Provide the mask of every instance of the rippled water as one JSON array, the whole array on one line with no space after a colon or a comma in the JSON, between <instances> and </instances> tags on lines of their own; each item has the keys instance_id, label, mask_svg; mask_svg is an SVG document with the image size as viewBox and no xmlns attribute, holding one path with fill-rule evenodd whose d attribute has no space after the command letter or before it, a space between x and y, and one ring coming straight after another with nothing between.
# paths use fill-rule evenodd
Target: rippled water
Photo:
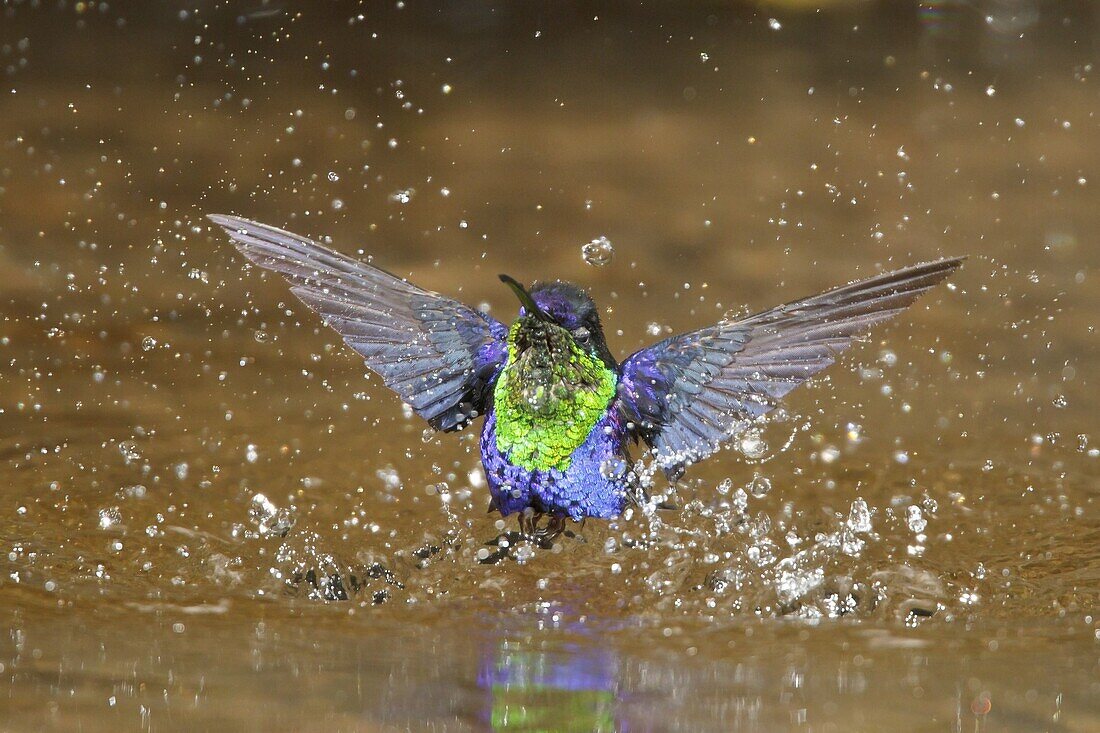
<instances>
[{"instance_id":1,"label":"rippled water","mask_svg":"<svg viewBox=\"0 0 1100 733\"><path fill-rule=\"evenodd\" d=\"M704 4L682 7L366 4L7 4L0 7L0 315L0 567L0 730L234 729L359 730L808 730L1086 731L1100 729L1100 560L1097 312L1099 134L1093 64L1099 19L1087 5L1019 2L979 4ZM277 279L250 268L202 218L223 210L290 227L507 318L515 301L494 276L569 278L592 288L620 357L659 336L796 298L884 268L947 255L971 255L959 275L853 351L758 432L690 472L676 494L680 510L579 526L549 549L520 546L502 559L488 542L509 527L490 514L474 435L433 437Z\"/></svg>"}]
</instances>

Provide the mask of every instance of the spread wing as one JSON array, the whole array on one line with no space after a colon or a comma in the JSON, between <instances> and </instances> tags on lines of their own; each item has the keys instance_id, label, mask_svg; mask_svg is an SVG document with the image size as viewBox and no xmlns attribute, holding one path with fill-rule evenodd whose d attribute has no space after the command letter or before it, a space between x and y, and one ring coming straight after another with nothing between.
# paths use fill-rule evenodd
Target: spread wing
<instances>
[{"instance_id":1,"label":"spread wing","mask_svg":"<svg viewBox=\"0 0 1100 733\"><path fill-rule=\"evenodd\" d=\"M653 447L657 462L675 477L685 466L715 452L723 442L739 433L754 419L771 410L784 395L831 364L861 334L910 306L919 296L951 274L963 262L961 257L916 265L844 286L735 321L727 322L669 338L633 354L620 365L619 406L627 420L634 424L634 435Z\"/></svg>"},{"instance_id":2,"label":"spread wing","mask_svg":"<svg viewBox=\"0 0 1100 733\"><path fill-rule=\"evenodd\" d=\"M224 228L239 251L255 264L283 275L291 284L292 293L321 315L327 324L339 332L347 344L365 358L367 366L434 428L445 431L462 428L475 415L483 413L491 384L506 354L504 325L456 301L415 286L380 269L358 261L286 231L234 216L212 215L207 218Z\"/></svg>"}]
</instances>

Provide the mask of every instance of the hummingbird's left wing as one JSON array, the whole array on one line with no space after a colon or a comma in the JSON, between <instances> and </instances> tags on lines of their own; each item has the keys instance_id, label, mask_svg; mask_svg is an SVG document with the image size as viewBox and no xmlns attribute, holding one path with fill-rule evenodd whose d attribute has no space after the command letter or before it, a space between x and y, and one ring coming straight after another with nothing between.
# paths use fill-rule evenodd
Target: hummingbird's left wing
<instances>
[{"instance_id":1,"label":"hummingbird's left wing","mask_svg":"<svg viewBox=\"0 0 1100 733\"><path fill-rule=\"evenodd\" d=\"M618 405L625 418L633 425L633 437L643 439L653 450L657 461L672 477L680 474L685 466L717 451L722 443L740 433L754 419L770 411L781 397L831 364L858 337L877 324L890 319L955 270L962 263L962 257L916 265L844 286L735 321L728 321L663 340L628 357L619 368Z\"/></svg>"},{"instance_id":2,"label":"hummingbird's left wing","mask_svg":"<svg viewBox=\"0 0 1100 733\"><path fill-rule=\"evenodd\" d=\"M492 382L506 354L506 328L497 321L450 298L417 287L393 275L284 230L233 216L211 215L207 218L224 228L239 251L253 263L283 275L291 284L292 292L315 311L344 338L346 343L365 358L367 366L433 427L444 432L459 429L485 409Z\"/></svg>"}]
</instances>

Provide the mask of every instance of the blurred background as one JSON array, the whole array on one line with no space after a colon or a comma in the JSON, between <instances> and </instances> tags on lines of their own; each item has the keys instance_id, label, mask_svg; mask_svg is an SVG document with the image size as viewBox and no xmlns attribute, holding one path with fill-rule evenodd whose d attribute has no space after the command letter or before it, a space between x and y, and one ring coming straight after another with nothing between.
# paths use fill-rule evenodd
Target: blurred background
<instances>
[{"instance_id":1,"label":"blurred background","mask_svg":"<svg viewBox=\"0 0 1100 733\"><path fill-rule=\"evenodd\" d=\"M339 2L89 2L10 0L0 3L0 473L0 730L745 730L1084 731L1100 729L1100 442L1096 418L1100 126L1094 77L1100 25L1096 3L1029 0L625 3ZM502 558L486 543L508 527L488 507L474 432L434 437L277 279L250 268L203 217L231 212L310 236L508 320L516 306L495 275L575 281L591 289L618 357L665 336L917 261L969 254L965 269L788 401L787 409L690 473L678 489L679 513L588 523L550 550L521 549ZM595 258L581 246L603 238Z\"/></svg>"}]
</instances>

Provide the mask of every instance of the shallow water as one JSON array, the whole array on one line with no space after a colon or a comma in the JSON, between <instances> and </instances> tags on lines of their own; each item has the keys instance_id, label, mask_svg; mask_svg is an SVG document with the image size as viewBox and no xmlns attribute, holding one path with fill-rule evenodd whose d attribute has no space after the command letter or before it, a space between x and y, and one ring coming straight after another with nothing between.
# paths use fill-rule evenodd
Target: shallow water
<instances>
[{"instance_id":1,"label":"shallow water","mask_svg":"<svg viewBox=\"0 0 1100 733\"><path fill-rule=\"evenodd\" d=\"M745 730L1086 731L1100 729L1100 462L1096 374L1100 210L1094 192L1100 155L1094 70L1098 18L1088 5L1019 2L978 6L832 3L666 7L449 4L444 11L390 5L14 4L0 6L0 262L7 277L0 300L0 546L0 730L230 729L361 730ZM664 334L772 305L893 266L949 255L971 255L959 275L855 349L755 435L691 470L678 491L679 511L580 525L550 550L521 547L499 563L481 563L503 526L490 514L473 435L432 437L283 286L245 263L201 217L230 211L323 238L425 285L509 316L515 301L494 275L571 279L590 287L620 357ZM580 246L605 235L615 248L605 267L587 265Z\"/></svg>"}]
</instances>

